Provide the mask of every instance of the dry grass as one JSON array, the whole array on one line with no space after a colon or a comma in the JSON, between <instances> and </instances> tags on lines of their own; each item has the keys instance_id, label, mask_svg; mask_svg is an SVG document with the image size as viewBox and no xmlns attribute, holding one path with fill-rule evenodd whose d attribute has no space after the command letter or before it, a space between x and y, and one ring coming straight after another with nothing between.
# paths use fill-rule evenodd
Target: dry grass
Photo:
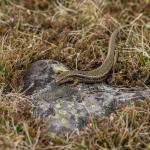
<instances>
[{"instance_id":1,"label":"dry grass","mask_svg":"<svg viewBox=\"0 0 150 150\"><path fill-rule=\"evenodd\" d=\"M61 0L22 0L18 1L12 0L1 0L0 3L0 88L7 92L18 91L17 87L19 75L30 63L40 59L55 59L64 63L68 66L73 69L89 70L100 65L105 58L107 51L109 38L114 29L121 25L131 24L130 28L125 29L120 39L117 43L116 50L119 51L119 57L111 78L108 83L112 85L131 86L141 85L149 88L150 84L150 40L150 0L115 1L105 0L106 1L98 0ZM26 101L26 98L23 98L17 94L9 96L6 95L0 96L2 102L0 106L0 116L1 120L0 125L0 138L3 142L5 146L12 147L17 146L26 149L41 147L48 147L51 149L58 149L58 147L64 149L112 149L116 147L118 149L141 149L150 147L150 140L149 129L150 123L149 112L150 104L148 100L144 102L138 103L129 107L127 106L120 109L112 116L103 119L99 118L94 122L90 121L89 126L85 130L80 132L80 135L70 135L64 142L61 138L51 139L50 141L46 140L47 136L42 126L45 126L43 122L36 122L37 118L32 118L32 109L29 113L26 102L21 110L22 113L18 113L17 109L20 99ZM33 124L39 124L40 128ZM27 130L31 127L31 131ZM23 119L17 119L21 117Z\"/></svg>"},{"instance_id":2,"label":"dry grass","mask_svg":"<svg viewBox=\"0 0 150 150\"><path fill-rule=\"evenodd\" d=\"M18 94L9 94L1 96L0 115L1 120L0 123L0 141L1 139L0 147L8 148L13 149L13 148L22 149L35 149L39 150L56 149L66 149L70 150L83 149L89 149L93 150L104 149L149 149L150 147L150 101L148 100L143 101L139 101L128 106L123 106L119 108L113 113L107 117L95 118L91 118L88 123L87 127L80 131L79 134L72 133L65 135L56 135L46 132L47 126L40 118L34 117L32 109L26 98Z\"/></svg>"}]
</instances>

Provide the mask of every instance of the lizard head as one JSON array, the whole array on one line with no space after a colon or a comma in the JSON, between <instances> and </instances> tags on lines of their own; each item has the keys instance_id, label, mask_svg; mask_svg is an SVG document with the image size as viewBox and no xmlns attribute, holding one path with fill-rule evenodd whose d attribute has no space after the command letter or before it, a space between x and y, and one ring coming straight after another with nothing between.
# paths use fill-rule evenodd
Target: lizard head
<instances>
[{"instance_id":1,"label":"lizard head","mask_svg":"<svg viewBox=\"0 0 150 150\"><path fill-rule=\"evenodd\" d=\"M73 81L73 77L71 71L67 71L63 72L57 76L55 80L56 84L60 85L61 84L68 82L72 82Z\"/></svg>"}]
</instances>

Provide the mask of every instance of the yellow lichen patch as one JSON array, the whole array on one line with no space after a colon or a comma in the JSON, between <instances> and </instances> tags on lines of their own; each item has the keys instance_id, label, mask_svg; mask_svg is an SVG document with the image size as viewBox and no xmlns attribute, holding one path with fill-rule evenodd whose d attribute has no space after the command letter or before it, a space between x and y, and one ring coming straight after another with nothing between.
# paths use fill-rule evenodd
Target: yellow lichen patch
<instances>
[{"instance_id":1,"label":"yellow lichen patch","mask_svg":"<svg viewBox=\"0 0 150 150\"><path fill-rule=\"evenodd\" d=\"M63 110L59 110L59 114L62 115L66 115L67 113L67 112Z\"/></svg>"},{"instance_id":2,"label":"yellow lichen patch","mask_svg":"<svg viewBox=\"0 0 150 150\"><path fill-rule=\"evenodd\" d=\"M68 121L64 118L63 118L60 120L62 125L67 125Z\"/></svg>"},{"instance_id":3,"label":"yellow lichen patch","mask_svg":"<svg viewBox=\"0 0 150 150\"><path fill-rule=\"evenodd\" d=\"M61 107L60 103L58 103L54 106L57 108L61 108Z\"/></svg>"},{"instance_id":4,"label":"yellow lichen patch","mask_svg":"<svg viewBox=\"0 0 150 150\"><path fill-rule=\"evenodd\" d=\"M55 64L53 65L52 66L52 67L55 73L58 73L67 71L69 70L65 67L57 64L58 65Z\"/></svg>"}]
</instances>

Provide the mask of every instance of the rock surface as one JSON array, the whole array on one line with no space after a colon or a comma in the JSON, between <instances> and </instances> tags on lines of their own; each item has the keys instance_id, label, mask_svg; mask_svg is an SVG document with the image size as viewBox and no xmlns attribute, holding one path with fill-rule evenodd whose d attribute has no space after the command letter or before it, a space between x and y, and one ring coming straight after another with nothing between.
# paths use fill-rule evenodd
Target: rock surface
<instances>
[{"instance_id":1,"label":"rock surface","mask_svg":"<svg viewBox=\"0 0 150 150\"><path fill-rule=\"evenodd\" d=\"M31 64L24 75L21 80L21 85L24 92L29 96L31 101L35 106L35 110L36 114L42 116L49 125L49 129L54 132L58 132L71 131L81 128L85 125L88 118L90 114L94 114L99 116L106 115L114 111L120 104L129 102L140 99L150 98L150 89L134 88L130 89L110 87L110 86L103 84L86 84L82 83L75 86L68 84L66 84L59 86L55 84L54 80L57 74L57 71L66 68L61 64L56 61L50 60L40 60Z\"/></svg>"}]
</instances>

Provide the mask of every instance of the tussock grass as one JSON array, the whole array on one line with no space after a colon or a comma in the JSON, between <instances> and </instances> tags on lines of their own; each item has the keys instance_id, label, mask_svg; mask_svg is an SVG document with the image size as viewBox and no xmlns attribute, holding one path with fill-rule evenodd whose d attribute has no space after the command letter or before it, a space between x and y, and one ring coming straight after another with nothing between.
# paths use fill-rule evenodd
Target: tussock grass
<instances>
[{"instance_id":1,"label":"tussock grass","mask_svg":"<svg viewBox=\"0 0 150 150\"><path fill-rule=\"evenodd\" d=\"M10 92L17 91L19 76L26 68L30 63L40 59L55 59L64 63L72 69L89 70L101 65L106 56L108 47L108 43L111 33L119 26L131 23L131 27L125 29L123 33L117 42L116 49L119 53L118 60L108 84L118 86L118 85L130 87L131 86L144 86L149 88L150 84L150 21L150 0L132 1L88 0L75 0L71 1L67 0L16 0L0 0L0 86L3 91ZM149 110L150 106L149 101L139 102L130 106L125 106L110 116L89 121L87 128L78 135L70 135L64 142L63 138L53 138L47 135L42 127L46 126L42 121L37 122L37 118L32 118L32 112L26 102L26 98L22 98L19 94L9 96L4 94L0 96L1 103L0 106L0 138L4 147L8 146L8 148L17 147L27 149L45 147L45 149L73 149L141 149L150 147L149 138L150 138L149 131ZM20 100L24 102L18 114L18 107Z\"/></svg>"}]
</instances>

